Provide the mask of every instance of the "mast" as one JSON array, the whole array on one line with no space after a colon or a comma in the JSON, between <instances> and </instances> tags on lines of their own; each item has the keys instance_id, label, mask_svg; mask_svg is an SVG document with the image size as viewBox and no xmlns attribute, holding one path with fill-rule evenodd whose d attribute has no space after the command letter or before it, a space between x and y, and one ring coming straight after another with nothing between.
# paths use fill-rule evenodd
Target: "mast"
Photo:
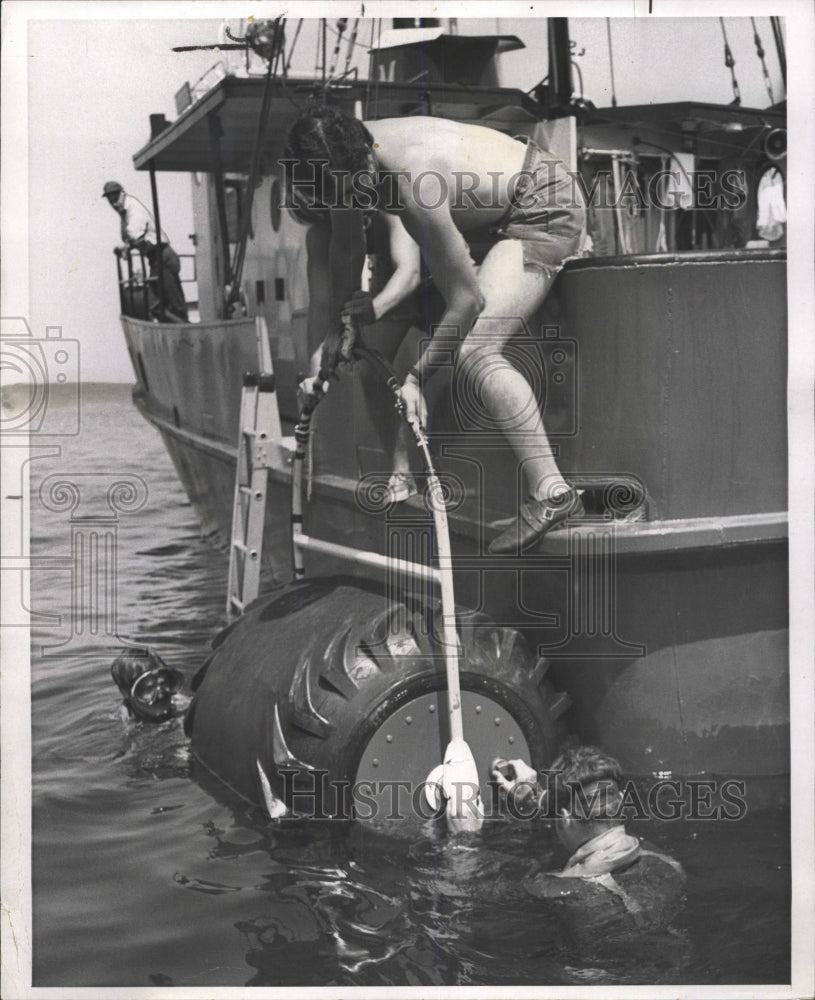
<instances>
[{"instance_id":1,"label":"mast","mask_svg":"<svg viewBox=\"0 0 815 1000\"><path fill-rule=\"evenodd\" d=\"M551 109L568 109L572 102L571 61L571 51L568 22L568 18L549 18L547 22L549 66L549 103Z\"/></svg>"}]
</instances>

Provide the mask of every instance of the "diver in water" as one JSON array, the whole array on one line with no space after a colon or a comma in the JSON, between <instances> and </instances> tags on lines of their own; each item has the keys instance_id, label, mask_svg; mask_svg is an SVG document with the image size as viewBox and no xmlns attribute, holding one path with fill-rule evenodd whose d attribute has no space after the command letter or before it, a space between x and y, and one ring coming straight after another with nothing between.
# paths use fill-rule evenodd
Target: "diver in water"
<instances>
[{"instance_id":1,"label":"diver in water","mask_svg":"<svg viewBox=\"0 0 815 1000\"><path fill-rule=\"evenodd\" d=\"M111 675L123 697L129 716L145 721L160 722L183 715L191 705L192 697L183 692L184 678L180 671L167 665L157 653L148 648L123 651L114 661L111 667Z\"/></svg>"},{"instance_id":2,"label":"diver in water","mask_svg":"<svg viewBox=\"0 0 815 1000\"><path fill-rule=\"evenodd\" d=\"M408 373L403 391L408 417L427 423L423 383L456 358L457 391L470 395L505 434L527 479L529 497L519 504L518 516L489 546L493 553L515 552L537 541L552 528L580 512L580 497L558 471L530 382L503 356L508 340L522 332L544 300L565 260L580 253L585 239L583 206L575 203L571 182L563 164L531 141L523 143L492 129L427 116L386 119L365 123L333 107L315 105L305 109L292 126L287 137L287 187L312 204L327 209L331 228L327 316L339 317L358 290L365 249L363 214L376 208L398 216L419 248L446 305L434 336ZM476 272L464 234L489 226L499 237ZM337 361L339 336L327 337L322 359L329 370Z\"/></svg>"},{"instance_id":3,"label":"diver in water","mask_svg":"<svg viewBox=\"0 0 815 1000\"><path fill-rule=\"evenodd\" d=\"M538 782L538 774L521 759L493 764L493 777L509 796L516 796L528 815L532 795L547 816L554 816L557 838L571 854L562 870L530 876L523 884L528 892L555 908L567 942L584 953L614 946L615 942L647 934L664 933L682 905L685 874L680 863L668 855L658 852L627 832L620 811L622 800L620 764L594 747L584 746L561 754L550 767L545 789Z\"/></svg>"}]
</instances>

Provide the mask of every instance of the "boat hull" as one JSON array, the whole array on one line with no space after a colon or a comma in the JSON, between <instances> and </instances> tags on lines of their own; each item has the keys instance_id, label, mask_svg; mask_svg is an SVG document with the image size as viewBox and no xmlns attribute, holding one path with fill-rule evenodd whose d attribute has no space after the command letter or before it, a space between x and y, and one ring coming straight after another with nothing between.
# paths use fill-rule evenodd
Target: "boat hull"
<instances>
[{"instance_id":1,"label":"boat hull","mask_svg":"<svg viewBox=\"0 0 815 1000\"><path fill-rule=\"evenodd\" d=\"M536 653L551 661L551 676L572 697L571 729L619 757L630 773L781 775L789 773L788 633L786 491L786 329L784 260L777 255L735 254L580 264L561 277L542 318L545 420L562 467L593 496L615 495L638 483L646 500L634 511L604 500L578 525L552 534L532 554L497 560L486 553L490 522L516 509L518 476L510 450L455 412L455 395L441 388L432 434L443 472L459 493L451 514L458 602L522 632ZM254 366L255 346L249 323L231 339L218 330L172 330L123 319L139 383L133 396L143 415L157 427L206 532L222 542L229 537L241 371ZM385 509L369 502L357 487L388 471L364 370L334 383L317 416L313 453L313 494L307 509L306 533L358 548L389 553L430 547L430 527L420 501ZM270 475L264 547L265 583L271 587L291 579L289 450L284 446ZM350 571L338 561L311 555L308 576Z\"/></svg>"}]
</instances>

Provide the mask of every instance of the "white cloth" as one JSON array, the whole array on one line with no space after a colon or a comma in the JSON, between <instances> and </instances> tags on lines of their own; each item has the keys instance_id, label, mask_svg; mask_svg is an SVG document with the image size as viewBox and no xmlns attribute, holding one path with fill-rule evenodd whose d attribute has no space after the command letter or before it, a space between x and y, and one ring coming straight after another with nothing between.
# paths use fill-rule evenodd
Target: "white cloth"
<instances>
[{"instance_id":1,"label":"white cloth","mask_svg":"<svg viewBox=\"0 0 815 1000\"><path fill-rule=\"evenodd\" d=\"M640 845L637 838L626 833L624 826L615 826L583 844L572 856L563 870L553 874L561 878L598 876L609 873L635 860L640 854Z\"/></svg>"},{"instance_id":2,"label":"white cloth","mask_svg":"<svg viewBox=\"0 0 815 1000\"><path fill-rule=\"evenodd\" d=\"M156 231L153 217L140 201L132 196L124 194L123 208L119 210L121 226L121 237L123 242L129 246L144 240L156 246ZM163 242L168 243L167 235L162 231Z\"/></svg>"},{"instance_id":3,"label":"white cloth","mask_svg":"<svg viewBox=\"0 0 815 1000\"><path fill-rule=\"evenodd\" d=\"M759 183L757 195L758 209L756 228L759 236L771 242L780 239L784 234L784 229L787 219L786 206L784 196L784 181L781 172L777 169L769 169L763 174Z\"/></svg>"}]
</instances>

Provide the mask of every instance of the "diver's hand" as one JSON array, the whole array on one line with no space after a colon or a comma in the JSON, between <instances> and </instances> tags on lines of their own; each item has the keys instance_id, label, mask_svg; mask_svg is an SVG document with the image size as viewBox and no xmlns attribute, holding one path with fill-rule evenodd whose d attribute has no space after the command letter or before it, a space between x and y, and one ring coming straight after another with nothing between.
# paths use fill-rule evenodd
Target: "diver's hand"
<instances>
[{"instance_id":1,"label":"diver's hand","mask_svg":"<svg viewBox=\"0 0 815 1000\"><path fill-rule=\"evenodd\" d=\"M377 319L372 296L367 292L358 290L353 293L352 299L345 303L343 308L343 312L356 321L359 325L366 326L372 325Z\"/></svg>"},{"instance_id":2,"label":"diver's hand","mask_svg":"<svg viewBox=\"0 0 815 1000\"><path fill-rule=\"evenodd\" d=\"M424 429L427 415L425 401L418 381L413 374L408 374L401 390L401 396L405 406L405 417L410 424L418 423Z\"/></svg>"},{"instance_id":3,"label":"diver's hand","mask_svg":"<svg viewBox=\"0 0 815 1000\"><path fill-rule=\"evenodd\" d=\"M491 775L497 784L508 793L512 792L520 786L534 788L538 783L538 773L524 761L518 758L506 762L512 767L512 778L507 778L499 769L493 769Z\"/></svg>"}]
</instances>

